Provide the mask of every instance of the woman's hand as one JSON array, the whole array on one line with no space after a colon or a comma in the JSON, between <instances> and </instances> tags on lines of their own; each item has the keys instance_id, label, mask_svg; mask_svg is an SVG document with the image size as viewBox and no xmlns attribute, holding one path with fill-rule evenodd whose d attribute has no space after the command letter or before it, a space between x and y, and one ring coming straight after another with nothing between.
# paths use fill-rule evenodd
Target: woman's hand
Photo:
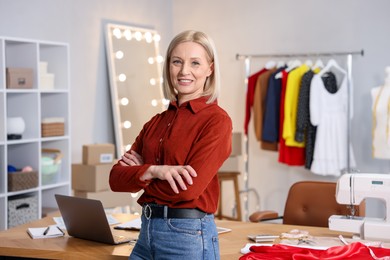
<instances>
[{"instance_id":1,"label":"woman's hand","mask_svg":"<svg viewBox=\"0 0 390 260\"><path fill-rule=\"evenodd\" d=\"M142 165L144 164L143 159L138 153L132 150L131 149L130 153L127 152L123 154L120 162L119 160L120 165L125 166L133 166Z\"/></svg>"},{"instance_id":2,"label":"woman's hand","mask_svg":"<svg viewBox=\"0 0 390 260\"><path fill-rule=\"evenodd\" d=\"M145 173L140 179L143 181L154 179L166 180L170 185L172 189L175 193L179 193L178 185L182 190L187 190L187 185L193 185L193 178L197 176L196 171L189 165L182 166L180 165L173 166L167 165L154 165L149 167ZM123 154L121 160L119 161L120 165L125 166L139 166L144 164L142 156L131 149L130 153L127 152Z\"/></svg>"},{"instance_id":3,"label":"woman's hand","mask_svg":"<svg viewBox=\"0 0 390 260\"><path fill-rule=\"evenodd\" d=\"M154 165L150 167L141 178L141 180L149 180L155 178L162 180L166 180L170 185L172 189L175 193L179 193L178 185L182 190L187 190L187 185L193 185L193 178L197 176L196 171L189 165L182 166L180 165L175 166L165 165Z\"/></svg>"}]
</instances>

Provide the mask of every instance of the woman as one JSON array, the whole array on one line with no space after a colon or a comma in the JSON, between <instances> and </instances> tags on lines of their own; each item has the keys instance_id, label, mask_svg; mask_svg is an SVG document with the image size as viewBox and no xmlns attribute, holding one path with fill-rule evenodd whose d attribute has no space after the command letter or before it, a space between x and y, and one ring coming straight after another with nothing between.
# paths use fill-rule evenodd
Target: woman
<instances>
[{"instance_id":1,"label":"woman","mask_svg":"<svg viewBox=\"0 0 390 260\"><path fill-rule=\"evenodd\" d=\"M176 36L168 47L163 72L165 97L171 101L167 110L155 116L146 123L131 148L112 169L110 175L110 186L113 191L132 192L144 191L137 203L143 206L141 232L129 259L219 259L218 237L213 214L216 212L219 198L218 170L231 153L231 143L232 125L230 117L217 103L219 88L219 68L214 45L211 39L202 32L192 31L185 31Z\"/></svg>"}]
</instances>

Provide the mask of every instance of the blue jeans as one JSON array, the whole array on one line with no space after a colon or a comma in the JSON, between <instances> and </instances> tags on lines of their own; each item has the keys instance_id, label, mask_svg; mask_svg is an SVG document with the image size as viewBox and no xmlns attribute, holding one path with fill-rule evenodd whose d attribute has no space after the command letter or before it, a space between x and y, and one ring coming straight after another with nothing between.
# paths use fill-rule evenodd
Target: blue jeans
<instances>
[{"instance_id":1,"label":"blue jeans","mask_svg":"<svg viewBox=\"0 0 390 260\"><path fill-rule=\"evenodd\" d=\"M137 242L129 258L131 260L147 259L160 260L164 259L169 260L185 259L190 260L220 260L218 235L214 219L214 215L208 214L200 219L157 218L147 219L143 214L141 218L142 222L141 229Z\"/></svg>"}]
</instances>

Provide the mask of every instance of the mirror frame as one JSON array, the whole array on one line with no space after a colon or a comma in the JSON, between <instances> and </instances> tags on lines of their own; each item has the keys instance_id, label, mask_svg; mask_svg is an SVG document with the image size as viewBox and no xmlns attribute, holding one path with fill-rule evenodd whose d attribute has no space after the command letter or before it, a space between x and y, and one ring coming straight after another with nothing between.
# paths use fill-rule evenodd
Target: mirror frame
<instances>
[{"instance_id":1,"label":"mirror frame","mask_svg":"<svg viewBox=\"0 0 390 260\"><path fill-rule=\"evenodd\" d=\"M166 107L166 100L164 99L162 87L162 74L163 58L159 52L159 40L160 36L155 30L146 28L113 23L108 23L105 28L106 42L106 51L108 66L110 85L111 100L115 135L116 153L117 158L118 158L131 147L131 143L124 142L122 121L120 107L121 106L118 94L118 74L115 53L114 44L113 40L115 40L114 29L119 29L121 37L117 36L116 38L124 37L124 33L127 29L132 32L142 32L142 39L137 41L144 41L148 44L154 44L154 57L156 61L154 64L156 64L157 82L156 84L159 89L159 95L156 106L161 107L157 112L162 112ZM146 34L151 34L153 39L152 42L146 42ZM150 118L149 116L142 121L142 125L151 119ZM144 112L143 108L136 108L137 112ZM135 136L137 136L141 129L135 129L136 133ZM126 140L129 142L133 142L135 140ZM160 62L156 62L159 58ZM144 73L142 72L134 72L137 73ZM154 37L157 36L157 39Z\"/></svg>"}]
</instances>

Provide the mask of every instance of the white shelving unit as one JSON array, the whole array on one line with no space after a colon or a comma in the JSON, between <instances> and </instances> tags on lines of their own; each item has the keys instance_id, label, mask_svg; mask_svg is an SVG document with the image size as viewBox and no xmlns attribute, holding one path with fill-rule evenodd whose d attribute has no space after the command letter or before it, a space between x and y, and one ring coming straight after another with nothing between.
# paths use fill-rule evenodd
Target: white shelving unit
<instances>
[{"instance_id":1,"label":"white shelving unit","mask_svg":"<svg viewBox=\"0 0 390 260\"><path fill-rule=\"evenodd\" d=\"M70 92L69 47L67 43L48 42L33 40L4 37L0 37L0 171L0 230L8 229L8 216L9 202L13 199L24 195L37 197L38 212L35 219L40 218L47 208L51 209L58 208L53 194L70 194L71 190L70 121ZM8 165L13 165L17 167L31 166L34 170L38 171L38 186L27 190L9 191L8 186ZM41 151L46 148L61 150L62 156L58 180L51 184L43 186L41 167ZM11 89L6 87L6 68L33 68L33 87L28 89ZM41 120L47 117L60 117L65 119L65 132L64 136L41 137ZM7 140L7 117L23 117L26 127L21 139L13 140ZM54 89L42 88L39 75L41 61L48 62L48 72L55 74Z\"/></svg>"}]
</instances>

